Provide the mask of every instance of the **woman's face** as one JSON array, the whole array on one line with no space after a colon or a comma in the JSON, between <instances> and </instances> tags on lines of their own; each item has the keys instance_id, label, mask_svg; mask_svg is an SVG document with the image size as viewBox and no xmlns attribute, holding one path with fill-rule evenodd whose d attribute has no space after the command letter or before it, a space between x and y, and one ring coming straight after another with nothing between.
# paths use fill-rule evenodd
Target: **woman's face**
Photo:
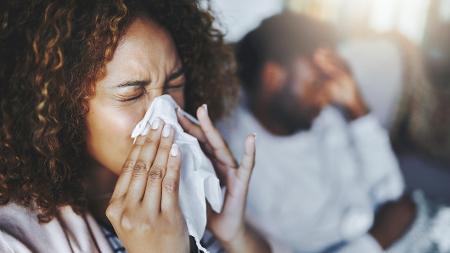
<instances>
[{"instance_id":1,"label":"woman's face","mask_svg":"<svg viewBox=\"0 0 450 253\"><path fill-rule=\"evenodd\" d=\"M119 43L112 60L106 66L106 74L103 79L96 82L96 92L89 102L89 110L86 121L88 130L87 147L89 153L95 161L116 174L120 173L122 166L126 159L132 144L131 132L135 126L142 118L154 98L163 94L170 94L180 106L184 107L184 92L185 78L181 62L178 56L174 43L166 30L147 18L137 18L129 27Z\"/></svg>"}]
</instances>

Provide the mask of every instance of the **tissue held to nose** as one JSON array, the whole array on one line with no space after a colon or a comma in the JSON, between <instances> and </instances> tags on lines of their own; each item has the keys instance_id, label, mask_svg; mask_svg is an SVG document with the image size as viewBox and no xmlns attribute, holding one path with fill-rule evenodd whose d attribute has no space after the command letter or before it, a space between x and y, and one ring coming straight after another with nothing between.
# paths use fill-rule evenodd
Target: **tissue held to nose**
<instances>
[{"instance_id":1,"label":"tissue held to nose","mask_svg":"<svg viewBox=\"0 0 450 253\"><path fill-rule=\"evenodd\" d=\"M164 137L164 130L169 131L168 128L173 129L174 133L174 142L175 148L171 151L171 155L181 155L181 173L179 191L179 198L181 210L185 218L189 234L195 238L199 247L199 242L205 230L207 220L206 199L215 212L220 212L223 202L222 192L220 186L219 181L215 173L213 166L208 158L204 155L196 138L184 132L178 121L176 113L177 103L168 95L164 95L154 99L144 117L136 126L132 132L131 137L135 139L139 136L148 134L150 128L155 129L163 122L169 127L165 127L162 133Z\"/></svg>"}]
</instances>

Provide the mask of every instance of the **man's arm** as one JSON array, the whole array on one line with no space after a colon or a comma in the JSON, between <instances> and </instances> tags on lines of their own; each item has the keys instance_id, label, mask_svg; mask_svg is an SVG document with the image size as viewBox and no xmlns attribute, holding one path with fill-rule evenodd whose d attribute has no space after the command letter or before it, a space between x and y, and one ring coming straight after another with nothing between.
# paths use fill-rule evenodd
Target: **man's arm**
<instances>
[{"instance_id":1,"label":"man's arm","mask_svg":"<svg viewBox=\"0 0 450 253\"><path fill-rule=\"evenodd\" d=\"M416 215L416 206L415 204L409 195L404 195L402 198L394 202L387 203L380 208L376 215L374 224L369 232L375 239L380 245L383 249L387 249L391 246L405 234L414 220Z\"/></svg>"},{"instance_id":2,"label":"man's arm","mask_svg":"<svg viewBox=\"0 0 450 253\"><path fill-rule=\"evenodd\" d=\"M416 207L410 196L406 195L398 200L393 202L389 202L380 208L376 215L374 224L367 234L363 235L360 237L350 241L334 252L337 253L381 253L393 245L397 241L402 238L409 229L416 215Z\"/></svg>"},{"instance_id":3,"label":"man's arm","mask_svg":"<svg viewBox=\"0 0 450 253\"><path fill-rule=\"evenodd\" d=\"M342 108L351 121L350 130L361 167L366 173L367 184L372 185L371 190L374 206L384 202L376 214L375 221L368 234L361 239L349 243L341 252L356 252L361 245L373 248L373 252L377 252L377 246L368 246L372 243L372 238L384 249L388 248L396 241L401 238L408 229L415 217L416 207L410 196L406 195L397 200L403 192L404 184L397 161L391 147L388 134L372 116L367 117L369 111L345 62L334 53L329 50L323 50L316 53L315 58L316 64L328 78L329 99L331 103Z\"/></svg>"},{"instance_id":4,"label":"man's arm","mask_svg":"<svg viewBox=\"0 0 450 253\"><path fill-rule=\"evenodd\" d=\"M324 91L327 103L338 107L342 109L350 120L355 120L368 114L369 110L362 96L347 64L335 53L331 50L327 49L320 49L315 52L313 60L314 64L322 74Z\"/></svg>"}]
</instances>

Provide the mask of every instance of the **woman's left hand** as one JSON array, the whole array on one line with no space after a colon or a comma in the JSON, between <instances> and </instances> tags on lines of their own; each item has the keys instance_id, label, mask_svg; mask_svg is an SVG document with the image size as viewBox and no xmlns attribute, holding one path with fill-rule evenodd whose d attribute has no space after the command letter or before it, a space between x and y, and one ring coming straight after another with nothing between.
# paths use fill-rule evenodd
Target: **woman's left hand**
<instances>
[{"instance_id":1,"label":"woman's left hand","mask_svg":"<svg viewBox=\"0 0 450 253\"><path fill-rule=\"evenodd\" d=\"M255 162L255 134L250 134L245 141L245 151L240 164L237 163L218 130L214 127L212 122L208 115L207 106L203 105L197 109L197 115L200 125L193 123L178 110L178 119L185 131L198 139L204 151L211 160L220 180L226 185L226 193L222 212L218 214L208 208L208 228L229 252L265 252L270 250L266 242L254 231L246 225L244 218L245 208L248 190L249 182Z\"/></svg>"}]
</instances>

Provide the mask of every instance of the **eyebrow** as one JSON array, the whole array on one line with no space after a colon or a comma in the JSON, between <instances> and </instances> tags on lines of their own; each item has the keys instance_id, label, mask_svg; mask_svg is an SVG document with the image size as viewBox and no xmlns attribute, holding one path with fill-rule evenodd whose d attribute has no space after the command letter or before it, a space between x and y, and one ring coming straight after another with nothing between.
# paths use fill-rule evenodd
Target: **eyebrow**
<instances>
[{"instance_id":1,"label":"eyebrow","mask_svg":"<svg viewBox=\"0 0 450 253\"><path fill-rule=\"evenodd\" d=\"M129 81L122 83L117 86L119 88L123 87L138 86L144 86L149 83L150 83L150 80L136 80L134 81Z\"/></svg>"},{"instance_id":2,"label":"eyebrow","mask_svg":"<svg viewBox=\"0 0 450 253\"><path fill-rule=\"evenodd\" d=\"M127 81L116 86L120 88L123 87L143 86L144 86L151 82L149 81L151 80L137 80L133 81ZM176 79L185 74L185 71L183 67L181 67L176 70L176 71L169 75L167 82L169 82Z\"/></svg>"},{"instance_id":3,"label":"eyebrow","mask_svg":"<svg viewBox=\"0 0 450 253\"><path fill-rule=\"evenodd\" d=\"M171 74L169 76L167 80L167 82L169 82L176 79L185 74L185 71L183 67L181 67L179 68Z\"/></svg>"}]
</instances>

